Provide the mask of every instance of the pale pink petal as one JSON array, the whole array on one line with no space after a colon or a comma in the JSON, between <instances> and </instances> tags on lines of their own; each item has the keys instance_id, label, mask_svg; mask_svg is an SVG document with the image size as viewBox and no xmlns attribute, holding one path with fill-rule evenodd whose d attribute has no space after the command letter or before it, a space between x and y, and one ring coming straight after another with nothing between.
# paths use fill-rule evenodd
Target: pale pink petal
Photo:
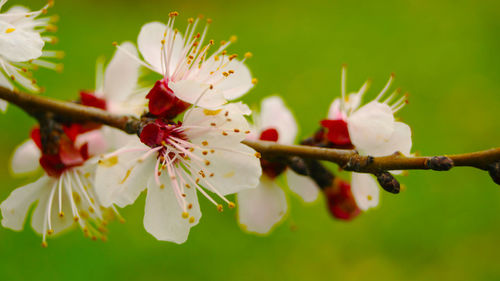
<instances>
[{"instance_id":1,"label":"pale pink petal","mask_svg":"<svg viewBox=\"0 0 500 281\"><path fill-rule=\"evenodd\" d=\"M353 195L357 204L360 209L365 211L369 209L377 206L379 202L379 188L377 182L371 174L359 173L352 172L352 177L351 186Z\"/></svg>"},{"instance_id":2,"label":"pale pink petal","mask_svg":"<svg viewBox=\"0 0 500 281\"><path fill-rule=\"evenodd\" d=\"M161 51L162 45L161 40L163 40L166 29L166 25L162 23L158 22L151 22L143 25L139 34L137 42L138 42L138 48L147 63L148 63L158 72L162 74L162 66L161 68L162 60Z\"/></svg>"},{"instance_id":3,"label":"pale pink petal","mask_svg":"<svg viewBox=\"0 0 500 281\"><path fill-rule=\"evenodd\" d=\"M2 215L2 226L14 230L19 231L23 229L24 223L30 206L52 187L54 180L47 176L43 176L36 181L16 189L10 194L8 198L1 203L0 207Z\"/></svg>"},{"instance_id":4,"label":"pale pink petal","mask_svg":"<svg viewBox=\"0 0 500 281\"><path fill-rule=\"evenodd\" d=\"M75 141L75 146L78 148L86 144L88 145L88 152L90 157L95 156L106 152L108 148L107 142L101 130L94 130L78 135Z\"/></svg>"},{"instance_id":5,"label":"pale pink petal","mask_svg":"<svg viewBox=\"0 0 500 281\"><path fill-rule=\"evenodd\" d=\"M11 168L13 174L22 174L31 172L36 171L40 167L39 163L39 159L41 155L40 149L36 145L30 138L16 148L11 160Z\"/></svg>"},{"instance_id":6,"label":"pale pink petal","mask_svg":"<svg viewBox=\"0 0 500 281\"><path fill-rule=\"evenodd\" d=\"M289 144L293 144L297 134L298 129L297 124L292 113L286 106L281 98L277 96L273 96L267 98L262 101L260 114L261 118L261 130L264 130L272 128L276 129L278 132L278 143Z\"/></svg>"},{"instance_id":7,"label":"pale pink petal","mask_svg":"<svg viewBox=\"0 0 500 281\"><path fill-rule=\"evenodd\" d=\"M281 188L272 180L266 176L262 176L260 183L255 189L248 189L237 194L238 212L238 218L240 226L247 231L262 234L270 232L273 226L280 222L284 217L287 212L287 202L285 194Z\"/></svg>"},{"instance_id":8,"label":"pale pink petal","mask_svg":"<svg viewBox=\"0 0 500 281\"><path fill-rule=\"evenodd\" d=\"M353 113L348 119L348 128L351 141L359 152L363 153L370 154L370 151L375 148L388 141L394 132L394 117L391 108L385 104L374 102L370 102Z\"/></svg>"},{"instance_id":9,"label":"pale pink petal","mask_svg":"<svg viewBox=\"0 0 500 281\"><path fill-rule=\"evenodd\" d=\"M200 83L192 80L182 80L177 82L169 82L168 86L174 93L178 98L188 103L197 105L197 106L205 108L212 109L216 108L226 103L226 101L222 92L213 88L211 88L209 84Z\"/></svg>"},{"instance_id":10,"label":"pale pink petal","mask_svg":"<svg viewBox=\"0 0 500 281\"><path fill-rule=\"evenodd\" d=\"M44 42L38 32L26 31L25 29L17 28L13 25L0 21L0 56L10 61L17 62L23 62L37 58L42 55L42 49L44 45Z\"/></svg>"},{"instance_id":11,"label":"pale pink petal","mask_svg":"<svg viewBox=\"0 0 500 281\"><path fill-rule=\"evenodd\" d=\"M95 185L96 192L101 201L103 206L109 207L113 204L123 207L133 203L140 194L146 187L149 178L154 176L155 170L156 156L155 152L142 161L138 160L150 149L141 144L146 149L139 151L133 151L135 147L126 148L129 152L120 153L114 156L106 156L102 157L96 170Z\"/></svg>"},{"instance_id":12,"label":"pale pink petal","mask_svg":"<svg viewBox=\"0 0 500 281\"><path fill-rule=\"evenodd\" d=\"M411 135L411 131L410 127L406 124L401 122L394 122L394 131L389 140L383 143L379 146L374 148L367 153L372 156L384 156L392 154L398 151L405 155L410 155L410 152L412 144Z\"/></svg>"},{"instance_id":13,"label":"pale pink petal","mask_svg":"<svg viewBox=\"0 0 500 281\"><path fill-rule=\"evenodd\" d=\"M191 204L191 209L184 210L179 204L178 199L174 192L174 186L170 177L164 172L160 178L162 186L158 186L154 179L149 179L145 209L144 224L145 229L158 240L174 242L180 244L185 242L188 236L190 228L198 223L201 216L201 212L199 206L196 191L194 187L184 189L185 198L183 197L187 205ZM185 210L188 214L187 218L182 216ZM190 221L191 217L195 220L192 224Z\"/></svg>"},{"instance_id":14,"label":"pale pink petal","mask_svg":"<svg viewBox=\"0 0 500 281\"><path fill-rule=\"evenodd\" d=\"M140 64L128 55L118 49L107 67L104 76L104 85L103 89L104 93L104 98L109 102L119 102L128 100L136 87L139 74L139 70ZM125 42L120 45L120 48L137 57L137 49L131 42Z\"/></svg>"},{"instance_id":15,"label":"pale pink petal","mask_svg":"<svg viewBox=\"0 0 500 281\"><path fill-rule=\"evenodd\" d=\"M298 195L302 198L304 202L312 202L317 200L320 190L316 183L309 177L297 174L292 169L287 169L286 174L287 182L290 189L292 191Z\"/></svg>"}]
</instances>

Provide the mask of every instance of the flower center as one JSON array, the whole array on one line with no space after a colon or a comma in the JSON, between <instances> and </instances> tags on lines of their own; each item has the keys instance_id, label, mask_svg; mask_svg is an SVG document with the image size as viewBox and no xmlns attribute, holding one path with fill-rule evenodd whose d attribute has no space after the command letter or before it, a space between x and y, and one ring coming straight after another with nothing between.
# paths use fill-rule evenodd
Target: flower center
<instances>
[{"instance_id":1,"label":"flower center","mask_svg":"<svg viewBox=\"0 0 500 281\"><path fill-rule=\"evenodd\" d=\"M345 220L350 220L356 217L361 212L356 203L353 195L351 190L351 186L348 182L341 180L336 179L332 187L325 188L325 193L327 200L327 204L330 211L333 216L338 219Z\"/></svg>"},{"instance_id":2,"label":"flower center","mask_svg":"<svg viewBox=\"0 0 500 281\"><path fill-rule=\"evenodd\" d=\"M331 146L338 148L352 148L352 144L351 142L347 124L348 123L341 119L330 120L332 119L325 119L320 122L321 126L327 130L326 135L322 136L325 138L332 144Z\"/></svg>"},{"instance_id":3,"label":"flower center","mask_svg":"<svg viewBox=\"0 0 500 281\"><path fill-rule=\"evenodd\" d=\"M163 118L171 119L175 117L184 111L191 105L177 98L172 90L168 86L168 80L162 79L157 81L146 97L149 101L148 105L150 113Z\"/></svg>"},{"instance_id":4,"label":"flower center","mask_svg":"<svg viewBox=\"0 0 500 281\"><path fill-rule=\"evenodd\" d=\"M275 178L285 171L286 167L286 165L280 162L266 160L261 158L261 164L263 171L267 176L271 178ZM268 128L270 129L263 130L259 138L260 140L277 142L279 138L279 134L277 130L273 128Z\"/></svg>"},{"instance_id":5,"label":"flower center","mask_svg":"<svg viewBox=\"0 0 500 281\"><path fill-rule=\"evenodd\" d=\"M42 137L39 127L33 129L30 136L42 153L42 155L39 160L40 164L49 176L58 177L66 170L73 167L82 165L86 160L94 155L89 155L89 143L87 142L77 146L77 137L83 134L101 128L100 124L89 122L81 124L72 123L60 125L58 128L53 128L51 132L45 132ZM80 103L87 106L99 108L105 110L106 108L106 100L97 97L93 94L88 92L80 92ZM49 148L43 149L44 145Z\"/></svg>"}]
</instances>

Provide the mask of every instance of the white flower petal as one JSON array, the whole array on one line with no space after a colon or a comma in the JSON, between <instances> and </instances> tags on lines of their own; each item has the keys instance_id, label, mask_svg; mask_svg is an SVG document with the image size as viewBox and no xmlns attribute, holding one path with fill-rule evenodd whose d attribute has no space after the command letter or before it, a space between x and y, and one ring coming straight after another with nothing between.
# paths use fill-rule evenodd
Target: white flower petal
<instances>
[{"instance_id":1,"label":"white flower petal","mask_svg":"<svg viewBox=\"0 0 500 281\"><path fill-rule=\"evenodd\" d=\"M192 72L188 77L189 80L203 81L207 84L213 84L216 89L221 91L224 93L224 97L229 100L233 100L242 96L250 90L254 86L252 82L252 77L248 68L244 63L235 59L230 60L227 56L219 57L213 56L204 61L200 71Z\"/></svg>"},{"instance_id":2,"label":"white flower petal","mask_svg":"<svg viewBox=\"0 0 500 281\"><path fill-rule=\"evenodd\" d=\"M237 194L239 224L247 231L263 234L270 232L273 226L282 220L287 211L287 202L285 194L279 186L266 176L262 176L260 183L256 188L243 191Z\"/></svg>"},{"instance_id":3,"label":"white flower petal","mask_svg":"<svg viewBox=\"0 0 500 281\"><path fill-rule=\"evenodd\" d=\"M56 183L56 188L52 198L52 204L50 209L51 229L56 234L74 225L74 218L75 214L73 214L70 202L70 198L65 188L66 182L64 181L62 185L61 193L60 193ZM48 212L48 204L52 189L57 180L51 180L52 185L47 185L42 192L40 199L32 215L31 225L36 232L42 235L44 231L49 231L48 227L44 228L45 223L47 222ZM61 196L62 207L59 206L59 193ZM60 217L60 209L64 215ZM58 179L61 180L62 176Z\"/></svg>"},{"instance_id":4,"label":"white flower petal","mask_svg":"<svg viewBox=\"0 0 500 281\"><path fill-rule=\"evenodd\" d=\"M95 184L96 192L102 203L102 205L107 207L113 204L123 207L133 203L139 195L146 187L149 178L154 176L155 166L156 162L155 153L151 154L148 158L141 162L137 162L139 158L147 152L145 151L133 151L121 153L116 156L110 157L104 156L97 168L96 173ZM139 144L135 147L141 147Z\"/></svg>"},{"instance_id":5,"label":"white flower petal","mask_svg":"<svg viewBox=\"0 0 500 281\"><path fill-rule=\"evenodd\" d=\"M378 185L376 181L371 174L359 173L352 172L352 176L351 187L354 198L357 204L360 209L365 211L369 209L377 206L379 202L379 189Z\"/></svg>"},{"instance_id":6,"label":"white flower petal","mask_svg":"<svg viewBox=\"0 0 500 281\"><path fill-rule=\"evenodd\" d=\"M331 120L342 119L344 115L340 109L341 99L342 98L336 98L331 104L329 110L327 118Z\"/></svg>"},{"instance_id":7,"label":"white flower petal","mask_svg":"<svg viewBox=\"0 0 500 281\"><path fill-rule=\"evenodd\" d=\"M223 92L226 99L231 100L237 99L247 93L254 85L252 82L252 77L250 72L248 68L245 64L240 61L233 59L228 63L224 69L227 69L227 71L232 70L234 73L225 78L219 83L217 83L215 87Z\"/></svg>"},{"instance_id":8,"label":"white flower petal","mask_svg":"<svg viewBox=\"0 0 500 281\"><path fill-rule=\"evenodd\" d=\"M7 23L0 21L0 56L1 56L10 61L17 62L22 62L38 58L42 55L42 49L44 45L44 42L41 38L40 34L36 32L28 31L16 27Z\"/></svg>"},{"instance_id":9,"label":"white flower petal","mask_svg":"<svg viewBox=\"0 0 500 281\"><path fill-rule=\"evenodd\" d=\"M11 167L13 174L22 174L32 172L36 170L40 167L39 163L39 159L41 155L41 152L34 142L33 140L29 139L17 147L12 157L11 162Z\"/></svg>"},{"instance_id":10,"label":"white flower petal","mask_svg":"<svg viewBox=\"0 0 500 281\"><path fill-rule=\"evenodd\" d=\"M298 195L306 202L312 202L317 200L319 192L319 188L315 182L309 177L297 174L292 169L287 169L286 174L287 182L290 189L292 191Z\"/></svg>"},{"instance_id":11,"label":"white flower petal","mask_svg":"<svg viewBox=\"0 0 500 281\"><path fill-rule=\"evenodd\" d=\"M410 127L406 124L401 122L394 122L394 131L389 140L383 143L379 146L372 149L369 153L372 156L384 156L392 154L398 151L405 155L409 155L411 148L412 144L411 135L411 131Z\"/></svg>"},{"instance_id":12,"label":"white flower petal","mask_svg":"<svg viewBox=\"0 0 500 281\"><path fill-rule=\"evenodd\" d=\"M244 115L249 110L246 105L239 103L231 103L214 110L210 110L196 107L192 108L189 112L184 115L183 126L185 128L185 133L189 139L196 143L200 143L204 141L209 141L213 140L218 143L235 142L239 142L243 140L250 129L249 123L248 122Z\"/></svg>"},{"instance_id":13,"label":"white flower petal","mask_svg":"<svg viewBox=\"0 0 500 281\"><path fill-rule=\"evenodd\" d=\"M351 141L359 152L370 154L371 150L379 146L383 143L389 140L394 131L394 117L391 108L385 104L374 102L370 102L353 113L348 119L348 128Z\"/></svg>"},{"instance_id":14,"label":"white flower petal","mask_svg":"<svg viewBox=\"0 0 500 281\"><path fill-rule=\"evenodd\" d=\"M209 165L201 163L205 176L199 183L210 190L209 186L203 184L204 180L208 181L215 188L223 195L236 193L246 189L253 188L259 183L259 179L262 173L261 168L260 161L255 155L255 150L241 143L237 143L218 145L218 143L209 143L204 151L208 151L205 156L199 149L193 152L200 158L208 161ZM192 173L198 177L199 167L193 166L194 171Z\"/></svg>"},{"instance_id":15,"label":"white flower petal","mask_svg":"<svg viewBox=\"0 0 500 281\"><path fill-rule=\"evenodd\" d=\"M278 143L289 144L293 144L297 134L298 129L297 124L292 113L286 106L281 98L277 96L271 96L263 100L261 104L261 111L260 115L261 121L261 130L264 130L272 128L276 129L278 132Z\"/></svg>"},{"instance_id":16,"label":"white flower petal","mask_svg":"<svg viewBox=\"0 0 500 281\"><path fill-rule=\"evenodd\" d=\"M124 147L131 143L136 142L137 144L137 136L135 135L126 134L126 133L118 129L112 128L113 127L104 126L101 130L104 138L106 141L109 148L107 149L114 150L119 149Z\"/></svg>"},{"instance_id":17,"label":"white flower petal","mask_svg":"<svg viewBox=\"0 0 500 281\"><path fill-rule=\"evenodd\" d=\"M86 144L88 145L88 153L90 157L95 156L104 153L108 148L107 142L101 130L93 130L88 132L78 135L75 141L75 145L78 149L82 146Z\"/></svg>"},{"instance_id":18,"label":"white flower petal","mask_svg":"<svg viewBox=\"0 0 500 281\"><path fill-rule=\"evenodd\" d=\"M1 203L0 207L2 214L2 226L14 230L19 231L23 229L24 223L30 206L52 187L54 180L48 176L44 176L34 182L18 188L13 191L6 200Z\"/></svg>"},{"instance_id":19,"label":"white flower petal","mask_svg":"<svg viewBox=\"0 0 500 281\"><path fill-rule=\"evenodd\" d=\"M200 107L212 109L216 108L226 103L222 92L214 88L210 90L210 84L200 83L193 80L182 80L177 82L169 82L168 86L174 93L176 97L185 102L196 105Z\"/></svg>"},{"instance_id":20,"label":"white flower petal","mask_svg":"<svg viewBox=\"0 0 500 281\"><path fill-rule=\"evenodd\" d=\"M149 63L156 71L160 73L162 72L161 63L162 63L161 56L161 50L162 46L161 41L163 37L166 30L166 25L160 22L151 22L143 25L138 36L138 48L147 63Z\"/></svg>"},{"instance_id":21,"label":"white flower petal","mask_svg":"<svg viewBox=\"0 0 500 281\"><path fill-rule=\"evenodd\" d=\"M104 77L104 86L103 88L105 100L114 102L127 100L136 87L139 74L139 63L123 52L117 50L106 69ZM132 43L128 42L121 43L121 48L126 50L133 55L137 57L137 49Z\"/></svg>"},{"instance_id":22,"label":"white flower petal","mask_svg":"<svg viewBox=\"0 0 500 281\"><path fill-rule=\"evenodd\" d=\"M174 186L166 172L160 176L160 182L164 185L162 188L156 184L155 179L149 179L145 209L144 224L145 229L156 238L163 241L170 241L180 244L186 241L191 227L197 224L201 216L201 212L199 206L196 191L194 187L184 189L186 204L191 204L192 208L187 210L189 217L184 219L183 214L184 210L180 206L177 198L174 192ZM191 216L196 220L192 223L189 222Z\"/></svg>"}]
</instances>

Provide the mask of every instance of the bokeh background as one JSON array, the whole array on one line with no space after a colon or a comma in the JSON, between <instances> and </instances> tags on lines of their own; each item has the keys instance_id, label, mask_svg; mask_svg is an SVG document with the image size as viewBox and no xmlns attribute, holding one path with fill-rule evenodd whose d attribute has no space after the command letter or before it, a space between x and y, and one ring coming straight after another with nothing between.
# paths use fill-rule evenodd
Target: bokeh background
<instances>
[{"instance_id":1,"label":"bokeh background","mask_svg":"<svg viewBox=\"0 0 500 281\"><path fill-rule=\"evenodd\" d=\"M240 54L251 50L255 56L247 62L259 83L243 100L254 105L267 95L281 94L296 114L301 128L300 137L310 136L324 116L332 99L340 94L340 68L343 63L348 63L348 90L357 90L368 77L374 80L368 97L374 97L386 82L391 72L396 72L396 86L410 93L410 103L398 115L413 128L414 150L423 154L460 153L491 148L500 144L500 54L500 5L498 1L426 0L400 1L239 1L59 0L51 12L60 15L57 49L66 51L65 72L38 71L37 78L47 89L46 95L66 99L74 98L80 89L93 89L96 58L101 55L110 57L114 50L112 41L135 40L142 23L155 20L166 20L169 11L180 11L178 22L183 31L187 17L203 14L215 19L208 36L218 41L236 34L240 40L229 49ZM188 242L182 245L157 241L144 230L142 224L144 198L121 212L128 219L126 224L112 223L108 242L94 242L84 238L80 231L72 231L50 241L47 250L40 247L41 238L33 233L28 224L22 233L0 228L0 280L226 280L500 280L500 188L492 182L486 173L471 169L458 168L446 173L414 171L400 180L408 188L398 196L383 192L380 206L350 222L335 221L327 211L322 197L315 204L305 205L296 197L290 196L291 211L287 219L269 236L263 237L246 234L237 227L234 210L220 214L204 199L202 223L192 229ZM8 161L14 148L27 137L34 121L18 109L12 107L0 120L1 136L0 141L0 199L4 200L14 188L33 180L33 178L14 178L9 174ZM20 3L36 9L45 3L40 0L10 0L7 5Z\"/></svg>"}]
</instances>

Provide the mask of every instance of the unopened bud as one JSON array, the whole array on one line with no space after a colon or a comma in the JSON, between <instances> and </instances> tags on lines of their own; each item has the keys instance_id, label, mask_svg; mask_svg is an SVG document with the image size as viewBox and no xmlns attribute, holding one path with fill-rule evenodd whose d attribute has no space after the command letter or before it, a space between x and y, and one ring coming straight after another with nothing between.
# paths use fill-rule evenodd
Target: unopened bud
<instances>
[{"instance_id":1,"label":"unopened bud","mask_svg":"<svg viewBox=\"0 0 500 281\"><path fill-rule=\"evenodd\" d=\"M287 158L287 162L288 166L295 172L298 174L305 176L308 176L309 174L307 167L307 165L304 160L305 159L295 156Z\"/></svg>"},{"instance_id":2,"label":"unopened bud","mask_svg":"<svg viewBox=\"0 0 500 281\"><path fill-rule=\"evenodd\" d=\"M496 184L500 185L500 161L489 165L488 168L489 173L491 177Z\"/></svg>"},{"instance_id":3,"label":"unopened bud","mask_svg":"<svg viewBox=\"0 0 500 281\"><path fill-rule=\"evenodd\" d=\"M454 163L452 159L448 157L444 156L436 156L427 160L425 164L428 168L433 170L440 171L446 171L451 169L454 165Z\"/></svg>"},{"instance_id":4,"label":"unopened bud","mask_svg":"<svg viewBox=\"0 0 500 281\"><path fill-rule=\"evenodd\" d=\"M400 185L398 181L388 172L383 172L377 175L376 175L379 183L382 188L387 191L394 194L398 194L400 191Z\"/></svg>"}]
</instances>

